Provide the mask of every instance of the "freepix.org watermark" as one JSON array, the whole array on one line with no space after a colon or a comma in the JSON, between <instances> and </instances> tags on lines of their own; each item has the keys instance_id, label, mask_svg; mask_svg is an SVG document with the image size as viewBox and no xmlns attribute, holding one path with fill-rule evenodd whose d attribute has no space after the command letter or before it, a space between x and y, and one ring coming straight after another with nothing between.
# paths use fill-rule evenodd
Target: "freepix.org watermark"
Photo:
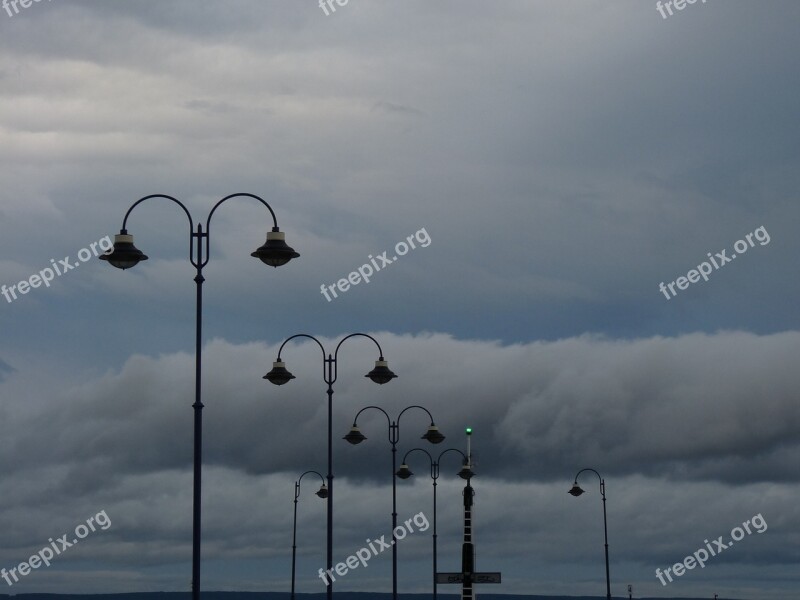
<instances>
[{"instance_id":1,"label":"freepix.org watermark","mask_svg":"<svg viewBox=\"0 0 800 600\"><path fill-rule=\"evenodd\" d=\"M42 0L2 0L2 7L7 13L9 17L13 17L15 14L19 14L20 10L20 6L23 8L28 8L34 3L38 3ZM12 7L14 12L12 14Z\"/></svg>"},{"instance_id":2,"label":"freepix.org watermark","mask_svg":"<svg viewBox=\"0 0 800 600\"><path fill-rule=\"evenodd\" d=\"M367 257L370 262L364 264L355 271L351 272L346 278L339 279L336 283L329 285L321 284L321 293L328 302L332 301L331 294L334 299L338 297L336 290L342 293L346 292L349 288L362 282L369 283L371 277L380 270L398 260L398 257L403 256L417 247L415 241L423 248L429 247L432 240L424 227L396 244L394 250L394 254L390 259L387 255L390 251L386 251L375 257L371 254Z\"/></svg>"},{"instance_id":3,"label":"freepix.org watermark","mask_svg":"<svg viewBox=\"0 0 800 600\"><path fill-rule=\"evenodd\" d=\"M325 14L325 16L329 16L331 12L336 12L335 4L339 6L344 6L348 4L349 0L319 0L319 6Z\"/></svg>"},{"instance_id":4,"label":"freepix.org watermark","mask_svg":"<svg viewBox=\"0 0 800 600\"><path fill-rule=\"evenodd\" d=\"M402 524L397 526L393 531L393 539L386 543L384 535L374 540L366 539L367 547L363 547L344 561L336 564L334 568L327 570L319 569L318 575L327 586L336 581L335 573L340 577L344 577L349 570L355 569L360 565L364 567L368 566L368 561L382 552L391 548L395 541L404 539L408 533L414 533L412 523L417 526L419 532L425 532L429 527L429 521L422 511L411 517Z\"/></svg>"},{"instance_id":5,"label":"freepix.org watermark","mask_svg":"<svg viewBox=\"0 0 800 600\"><path fill-rule=\"evenodd\" d=\"M91 533L96 531L98 526L101 530L107 530L111 525L111 521L105 511L104 509L95 515L88 518L85 523L78 524L74 531L74 537L70 540L70 534L65 534L55 540L48 538L49 544L30 557L27 561L22 562L14 568L8 569L4 568L0 569L0 577L10 586L20 581L20 576L27 576L30 572L43 566L50 566L52 560L69 548L77 544Z\"/></svg>"},{"instance_id":6,"label":"freepix.org watermark","mask_svg":"<svg viewBox=\"0 0 800 600\"><path fill-rule=\"evenodd\" d=\"M663 19L667 19L668 17L673 15L672 7L679 11L683 10L686 6L695 4L698 0L668 0L665 2L658 0L656 4L656 8L661 15ZM706 3L706 0L701 0L702 5Z\"/></svg>"},{"instance_id":7,"label":"freepix.org watermark","mask_svg":"<svg viewBox=\"0 0 800 600\"><path fill-rule=\"evenodd\" d=\"M30 276L27 280L23 280L16 284L9 286L3 284L0 288L0 292L9 304L17 299L17 293L24 296L33 288L37 288L44 284L47 288L55 278L77 267L91 259L109 251L113 248L113 243L108 235L96 242L90 243L89 248L83 248L76 254L80 262L70 262L70 257L65 257L57 262L55 259L50 259L51 267L46 267L37 273Z\"/></svg>"},{"instance_id":8,"label":"freepix.org watermark","mask_svg":"<svg viewBox=\"0 0 800 600\"><path fill-rule=\"evenodd\" d=\"M662 572L658 567L656 571L656 576L664 587L668 584L664 580L665 575L669 582L673 581L670 571L677 577L682 576L687 570L691 570L697 567L704 568L707 561L712 557L733 546L735 542L743 540L746 535L750 535L754 532L759 534L765 532L768 527L764 517L760 513L742 523L741 527L737 526L732 529L730 533L731 540L726 544L721 535L710 544L708 539L704 539L705 546L695 551L692 555L686 556L682 562L676 563Z\"/></svg>"},{"instance_id":9,"label":"freepix.org watermark","mask_svg":"<svg viewBox=\"0 0 800 600\"><path fill-rule=\"evenodd\" d=\"M681 290L687 289L689 284L698 282L702 276L704 281L708 281L708 276L715 270L734 260L737 256L743 254L750 248L755 246L753 238L762 246L770 244L771 238L763 225L754 231L748 234L734 244L733 248L736 252L727 257L727 250L724 249L714 255L707 253L710 262L706 261L699 264L696 269L690 270L685 277L681 276L668 284L661 282L658 287L668 300L677 295L675 287ZM667 287L672 295L668 294Z\"/></svg>"}]
</instances>

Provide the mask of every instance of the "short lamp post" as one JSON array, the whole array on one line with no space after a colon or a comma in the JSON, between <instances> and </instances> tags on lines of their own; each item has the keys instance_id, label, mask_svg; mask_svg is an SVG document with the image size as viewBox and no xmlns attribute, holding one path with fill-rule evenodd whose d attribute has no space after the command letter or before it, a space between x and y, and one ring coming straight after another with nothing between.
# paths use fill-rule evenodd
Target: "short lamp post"
<instances>
[{"instance_id":1,"label":"short lamp post","mask_svg":"<svg viewBox=\"0 0 800 600\"><path fill-rule=\"evenodd\" d=\"M195 378L194 427L193 465L193 530L192 553L192 600L200 600L201 530L202 422L201 379L202 351L202 285L204 281L203 270L210 258L210 222L215 211L225 202L236 197L248 197L259 202L268 209L273 221L273 229L267 233L266 243L250 254L269 266L276 267L284 265L300 255L285 243L285 234L279 230L274 212L268 203L259 197L248 193L238 193L224 197L215 204L208 215L204 232L201 222L195 230L193 219L186 206L174 197L161 194L148 195L134 202L125 214L120 232L115 237L113 248L110 252L99 257L113 266L123 270L136 266L140 262L149 258L134 245L133 236L127 232L127 222L132 210L145 201L156 198L168 200L178 205L186 215L189 221L190 245L189 260L196 270L196 313Z\"/></svg>"},{"instance_id":2,"label":"short lamp post","mask_svg":"<svg viewBox=\"0 0 800 600\"><path fill-rule=\"evenodd\" d=\"M313 473L320 477L322 484L318 491L314 493L320 498L324 499L328 497L328 491L324 479L321 474L316 471L311 470L303 473L295 483L294 496L294 511L293 526L292 549L291 587L291 600L295 600L295 578L296 556L296 541L297 519L297 505L300 494L300 483L303 477L308 474Z\"/></svg>"},{"instance_id":3,"label":"short lamp post","mask_svg":"<svg viewBox=\"0 0 800 600\"><path fill-rule=\"evenodd\" d=\"M572 488L567 492L576 497L581 495L586 492L579 486L577 481L580 474L585 471L590 471L597 475L600 481L600 489L602 498L603 506L604 532L605 548L605 566L606 574L607 600L611 600L610 584L609 563L608 541L607 528L606 505L605 487L604 480L597 471L591 468L584 468L577 473Z\"/></svg>"},{"instance_id":4,"label":"short lamp post","mask_svg":"<svg viewBox=\"0 0 800 600\"><path fill-rule=\"evenodd\" d=\"M273 364L272 370L263 377L276 385L284 385L296 377L286 369L286 365L280 357L285 345L290 341L297 338L306 338L315 342L322 349L323 361L323 379L327 386L327 402L328 406L327 431L327 517L326 563L328 572L333 569L333 478L332 427L333 385L338 378L338 352L344 342L349 339L356 337L368 338L377 346L379 357L374 367L365 377L378 384L385 384L398 376L389 369L380 344L371 336L364 333L353 333L346 336L339 341L333 354L327 353L321 342L312 335L301 333L289 337L280 346L277 359ZM329 580L326 590L328 600L332 600L333 582Z\"/></svg>"},{"instance_id":5,"label":"short lamp post","mask_svg":"<svg viewBox=\"0 0 800 600\"><path fill-rule=\"evenodd\" d=\"M410 478L413 474L407 463L407 459L410 454L417 451L422 452L428 456L430 464L430 475L432 480L433 492L433 532L432 536L433 552L433 599L437 600L437 543L437 480L439 476L439 467L441 459L447 452L456 452L462 456L462 467L458 474L463 479L469 480L474 474L468 463L467 456L459 450L454 448L449 448L441 452L435 460L427 450L421 448L415 448L406 452L400 467L396 472L396 476L404 480Z\"/></svg>"},{"instance_id":6,"label":"short lamp post","mask_svg":"<svg viewBox=\"0 0 800 600\"><path fill-rule=\"evenodd\" d=\"M367 406L358 411L354 419L352 427L344 439L355 446L368 439L359 429L357 423L358 418L364 411L373 409L379 411L387 418L388 428L388 438L391 445L392 459L392 594L393 600L397 600L397 539L395 533L397 526L396 483L397 476L396 455L399 438L399 423L403 414L412 408L424 411L430 419L430 424L426 432L420 437L433 444L441 443L445 437L436 426L429 410L419 405L412 405L403 409L399 414L396 420L392 420L388 413L383 409L377 406Z\"/></svg>"}]
</instances>

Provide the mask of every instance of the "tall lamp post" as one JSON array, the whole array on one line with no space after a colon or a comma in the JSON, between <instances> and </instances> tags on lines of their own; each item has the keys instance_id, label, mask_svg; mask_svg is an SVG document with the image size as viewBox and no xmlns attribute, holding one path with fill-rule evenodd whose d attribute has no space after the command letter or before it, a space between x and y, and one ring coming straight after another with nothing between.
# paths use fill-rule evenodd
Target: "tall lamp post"
<instances>
[{"instance_id":1,"label":"tall lamp post","mask_svg":"<svg viewBox=\"0 0 800 600\"><path fill-rule=\"evenodd\" d=\"M285 364L281 359L281 353L288 342L299 337L307 338L316 342L322 351L323 357L323 379L327 385L328 406L327 477L327 550L326 554L327 570L332 570L333 566L332 554L333 490L332 437L332 410L333 386L338 376L338 352L344 341L354 337L364 337L373 341L379 350L379 358L375 363L375 367L365 376L378 384L384 384L397 377L388 367L379 343L370 335L363 333L353 333L344 337L336 346L334 354L326 353L325 348L318 339L311 335L305 334L296 334L286 339L279 348L278 357L274 363L272 370L263 377L276 385L283 385L296 377L287 370ZM332 600L333 582L329 580L326 591L328 600Z\"/></svg>"},{"instance_id":2,"label":"tall lamp post","mask_svg":"<svg viewBox=\"0 0 800 600\"><path fill-rule=\"evenodd\" d=\"M302 474L295 483L294 500L293 536L292 539L292 558L291 581L291 600L295 600L295 577L296 555L296 540L297 518L297 505L300 492L300 483L303 477L309 473L313 473L319 476L322 481L322 485L315 494L320 498L324 499L328 497L328 489L325 484L325 480L319 472L310 470Z\"/></svg>"},{"instance_id":3,"label":"tall lamp post","mask_svg":"<svg viewBox=\"0 0 800 600\"><path fill-rule=\"evenodd\" d=\"M606 576L607 600L611 600L609 565L608 540L607 529L606 506L605 485L604 480L597 471L591 468L584 468L577 473L572 488L567 492L576 497L581 495L586 492L577 484L578 476L585 471L590 471L597 475L600 481L600 488L603 505L604 531L605 549L605 564Z\"/></svg>"},{"instance_id":4,"label":"tall lamp post","mask_svg":"<svg viewBox=\"0 0 800 600\"><path fill-rule=\"evenodd\" d=\"M223 198L214 205L207 218L205 230L199 221L195 230L193 219L185 205L174 197L161 194L148 195L136 201L126 212L120 233L116 235L112 251L99 257L113 266L125 270L149 258L133 245L133 236L128 234L127 221L133 209L143 202L155 198L168 200L175 203L184 211L189 221L190 243L189 260L196 270L196 332L195 377L194 426L193 473L193 532L192 555L192 600L200 600L201 526L202 421L201 380L202 350L202 286L204 279L202 272L210 258L210 222L214 213L220 205L234 197L247 197L257 200L269 210L273 223L273 229L267 233L266 243L250 254L270 266L279 267L300 255L285 243L285 234L279 230L274 212L268 203L256 195L245 193L236 193Z\"/></svg>"},{"instance_id":5,"label":"tall lamp post","mask_svg":"<svg viewBox=\"0 0 800 600\"><path fill-rule=\"evenodd\" d=\"M458 474L463 479L469 480L474 474L468 463L467 456L459 450L454 448L449 448L441 452L435 460L427 450L420 448L415 448L405 453L400 468L396 471L396 476L404 480L410 478L413 474L407 464L407 459L409 455L416 451L422 452L428 456L430 463L430 475L432 480L433 490L433 532L432 536L433 542L433 599L437 599L437 496L437 480L439 476L439 465L442 457L449 452L456 452L462 456L463 460L461 469Z\"/></svg>"},{"instance_id":6,"label":"tall lamp post","mask_svg":"<svg viewBox=\"0 0 800 600\"><path fill-rule=\"evenodd\" d=\"M377 406L367 406L358 411L354 419L352 427L344 439L354 445L359 444L367 439L357 426L357 418L365 411L371 409L378 410L386 416L388 424L388 439L391 444L392 460L392 590L393 600L397 600L397 539L395 535L395 530L397 526L396 495L396 447L399 440L399 421L404 413L413 408L422 410L432 419L426 433L420 437L431 443L436 444L440 443L446 438L438 429L429 410L419 405L412 405L403 409L394 421L385 410Z\"/></svg>"}]
</instances>

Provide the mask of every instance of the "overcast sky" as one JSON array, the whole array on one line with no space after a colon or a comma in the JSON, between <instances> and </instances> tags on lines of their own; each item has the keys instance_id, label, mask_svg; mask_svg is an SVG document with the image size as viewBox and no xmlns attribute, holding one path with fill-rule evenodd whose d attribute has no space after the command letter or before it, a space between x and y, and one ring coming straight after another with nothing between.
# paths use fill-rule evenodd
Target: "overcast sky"
<instances>
[{"instance_id":1,"label":"overcast sky","mask_svg":"<svg viewBox=\"0 0 800 600\"><path fill-rule=\"evenodd\" d=\"M398 379L380 388L364 377L379 356L370 340L353 338L341 347L334 405L335 562L343 561L370 540L391 533L391 455L385 418L373 410L358 420L368 440L358 447L341 441L359 408L375 403L395 416L409 404L426 406L448 439L432 451L465 447L464 426L474 427L476 567L503 573L503 584L480 589L492 593L605 595L602 506L598 477L583 472L581 498L566 495L578 470L591 466L605 478L613 595L677 596L796 600L800 557L800 402L798 283L800 93L797 1L700 0L670 14L651 0L350 1L330 7L294 0L56 0L0 9L0 531L0 567L10 569L101 512L110 522L10 586L0 579L0 593L188 591L191 572L192 409L194 389L195 271L188 259L189 222L178 206L159 198L135 207L126 227L149 260L126 272L112 268L91 253L119 232L126 210L142 196L159 193L177 197L204 228L211 206L230 193L248 192L266 199L300 258L275 270L250 257L272 225L268 211L252 198L233 198L213 214L204 288L204 433L203 590L289 591L294 480L305 470L326 471L326 400L319 347L292 342L282 354L297 379L280 388L263 380L284 338L302 332L317 335L328 352L351 331L375 336ZM297 590L323 592L325 510L313 475L303 478L299 502ZM439 570L459 571L461 532L459 456L443 457L439 487ZM432 526L399 542L400 592L429 592ZM398 482L398 518L433 514L428 458L417 452L408 460L416 478ZM655 575L756 517L750 535L664 586ZM337 581L337 590L391 591L391 556L386 552ZM401 418L399 456L421 444L427 415L412 409ZM78 266L42 282L63 259Z\"/></svg>"}]
</instances>

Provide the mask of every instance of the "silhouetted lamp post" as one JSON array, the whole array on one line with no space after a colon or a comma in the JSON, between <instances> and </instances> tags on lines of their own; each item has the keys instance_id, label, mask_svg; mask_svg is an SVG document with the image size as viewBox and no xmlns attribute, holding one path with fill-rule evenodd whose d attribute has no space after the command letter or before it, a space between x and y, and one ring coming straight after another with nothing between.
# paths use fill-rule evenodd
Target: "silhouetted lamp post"
<instances>
[{"instance_id":1,"label":"silhouetted lamp post","mask_svg":"<svg viewBox=\"0 0 800 600\"><path fill-rule=\"evenodd\" d=\"M294 500L293 538L292 539L292 559L291 582L291 600L295 600L295 577L296 555L296 540L297 518L297 505L300 492L300 483L303 477L309 473L313 473L319 476L322 482L321 488L314 494L323 499L328 498L328 489L325 484L325 481L321 474L316 471L311 470L303 473L295 483Z\"/></svg>"},{"instance_id":2,"label":"silhouetted lamp post","mask_svg":"<svg viewBox=\"0 0 800 600\"><path fill-rule=\"evenodd\" d=\"M332 551L333 545L332 525L333 521L333 478L332 439L332 410L333 386L338 376L338 352L343 343L347 340L354 337L364 337L373 341L379 350L379 357L373 369L364 376L379 384L385 384L398 376L389 369L380 345L372 336L364 333L353 333L344 337L337 345L333 355L326 353L325 349L319 340L312 335L304 334L296 334L286 339L280 346L277 359L273 364L272 370L263 377L276 385L284 385L296 377L286 369L286 365L281 359L281 353L288 342L299 337L307 338L316 342L322 351L323 357L323 379L327 385L328 407L328 426L327 456L328 460L327 487L327 541L326 562L328 571L333 569ZM329 581L326 589L327 597L331 600L333 591L333 581Z\"/></svg>"},{"instance_id":3,"label":"silhouetted lamp post","mask_svg":"<svg viewBox=\"0 0 800 600\"><path fill-rule=\"evenodd\" d=\"M415 448L406 452L400 467L396 472L396 476L404 480L410 478L413 474L407 464L407 459L410 454L416 451L422 452L428 456L430 463L430 474L433 484L433 532L432 536L433 542L433 596L434 600L438 598L437 589L437 480L439 476L439 465L442 457L449 452L456 452L462 456L463 460L461 469L458 474L463 479L469 480L474 474L468 463L467 456L459 450L454 448L450 448L441 452L435 460L427 450L420 448Z\"/></svg>"},{"instance_id":4,"label":"silhouetted lamp post","mask_svg":"<svg viewBox=\"0 0 800 600\"><path fill-rule=\"evenodd\" d=\"M354 419L352 427L344 439L354 445L359 444L367 439L357 426L357 418L365 411L371 409L378 410L386 416L389 427L389 441L391 444L392 460L392 574L393 600L397 600L397 540L395 534L395 530L397 526L396 495L396 447L399 440L399 421L404 413L413 408L422 410L432 419L426 432L420 437L431 443L436 444L440 443L446 438L438 429L429 410L419 405L412 405L403 409L399 414L396 420L392 420L385 410L377 406L367 406L358 411Z\"/></svg>"},{"instance_id":5,"label":"silhouetted lamp post","mask_svg":"<svg viewBox=\"0 0 800 600\"><path fill-rule=\"evenodd\" d=\"M600 481L600 488L603 505L604 530L605 550L605 565L606 573L607 595L607 600L611 600L609 565L608 540L607 531L606 504L605 487L604 480L597 471L591 468L584 468L577 473L572 488L567 492L576 497L581 495L586 492L577 483L578 476L585 471L590 471L597 475Z\"/></svg>"},{"instance_id":6,"label":"silhouetted lamp post","mask_svg":"<svg viewBox=\"0 0 800 600\"><path fill-rule=\"evenodd\" d=\"M149 258L135 247L133 237L127 230L127 221L134 208L146 200L157 198L169 200L181 207L189 221L190 245L189 260L196 270L196 342L195 365L194 440L193 479L193 533L192 556L192 600L200 600L201 530L201 482L202 460L202 405L201 396L202 334L202 286L204 279L202 272L210 258L210 224L212 216L219 206L233 197L247 197L257 200L269 210L273 223L273 229L267 233L266 243L250 254L270 266L279 267L300 255L285 243L285 234L279 230L274 212L268 203L259 197L248 193L238 193L224 197L213 206L207 218L205 232L199 221L195 230L193 219L185 205L174 197L161 194L148 195L135 202L126 212L120 233L116 235L112 251L99 257L113 266L125 270Z\"/></svg>"}]
</instances>

